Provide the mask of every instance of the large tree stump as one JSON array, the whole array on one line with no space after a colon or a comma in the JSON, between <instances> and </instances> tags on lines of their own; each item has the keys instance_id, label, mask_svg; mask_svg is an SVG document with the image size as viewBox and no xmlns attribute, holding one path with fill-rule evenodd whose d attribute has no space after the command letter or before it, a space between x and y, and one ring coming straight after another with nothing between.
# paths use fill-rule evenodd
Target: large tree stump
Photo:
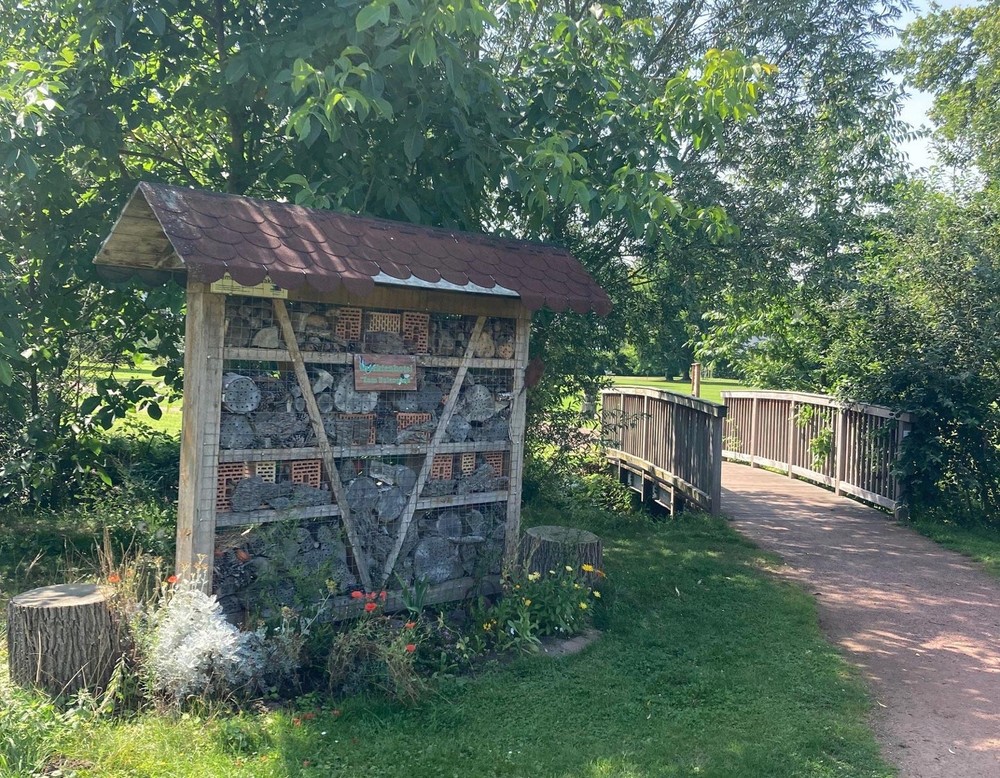
<instances>
[{"instance_id":1,"label":"large tree stump","mask_svg":"<svg viewBox=\"0 0 1000 778\"><path fill-rule=\"evenodd\" d=\"M11 680L18 685L37 687L53 695L73 694L83 689L98 692L106 687L120 654L120 643L117 621L108 602L107 589L93 584L64 584L39 588L17 595L9 601L7 611L8 655Z\"/></svg>"},{"instance_id":2,"label":"large tree stump","mask_svg":"<svg viewBox=\"0 0 1000 778\"><path fill-rule=\"evenodd\" d=\"M544 525L527 529L521 543L521 563L525 573L539 572L545 574L550 570L558 571L568 565L577 570L584 564L590 564L596 569L601 569L603 556L603 544L598 536L588 531L568 527Z\"/></svg>"}]
</instances>

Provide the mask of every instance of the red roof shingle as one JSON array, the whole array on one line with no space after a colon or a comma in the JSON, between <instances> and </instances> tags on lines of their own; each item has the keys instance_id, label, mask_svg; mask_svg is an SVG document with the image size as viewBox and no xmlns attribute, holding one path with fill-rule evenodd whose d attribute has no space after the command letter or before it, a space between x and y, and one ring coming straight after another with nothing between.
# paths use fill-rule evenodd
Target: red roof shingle
<instances>
[{"instance_id":1,"label":"red roof shingle","mask_svg":"<svg viewBox=\"0 0 1000 778\"><path fill-rule=\"evenodd\" d=\"M267 276L275 284L292 290L305 285L324 293L342 286L349 292L363 297L380 281L417 279L417 283L437 284L442 281L480 293L516 293L526 307L607 314L611 306L608 296L569 252L559 247L355 216L250 198L141 182L133 198L143 197L187 272L204 283L217 280L227 273L240 284L257 285ZM94 261L128 267L128 259L123 261L103 250Z\"/></svg>"}]
</instances>

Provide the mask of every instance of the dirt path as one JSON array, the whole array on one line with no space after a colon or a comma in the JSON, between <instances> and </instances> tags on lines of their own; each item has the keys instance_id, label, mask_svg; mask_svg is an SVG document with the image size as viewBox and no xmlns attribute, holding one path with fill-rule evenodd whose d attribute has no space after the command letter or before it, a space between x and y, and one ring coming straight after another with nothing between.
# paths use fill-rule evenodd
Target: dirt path
<instances>
[{"instance_id":1,"label":"dirt path","mask_svg":"<svg viewBox=\"0 0 1000 778\"><path fill-rule=\"evenodd\" d=\"M782 572L816 596L822 629L865 674L876 702L872 722L886 758L898 765L904 778L989 778L1000 775L1000 582L986 575L971 562L894 523L888 516L806 483L761 470L728 463L724 466L723 509L738 530L762 547L780 554L788 565Z\"/></svg>"}]
</instances>

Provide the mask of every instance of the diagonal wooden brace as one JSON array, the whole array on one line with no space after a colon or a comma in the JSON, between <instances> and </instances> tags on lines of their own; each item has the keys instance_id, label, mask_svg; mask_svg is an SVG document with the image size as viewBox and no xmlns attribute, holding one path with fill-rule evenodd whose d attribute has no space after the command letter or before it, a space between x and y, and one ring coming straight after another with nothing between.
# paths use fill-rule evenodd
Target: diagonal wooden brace
<instances>
[{"instance_id":1,"label":"diagonal wooden brace","mask_svg":"<svg viewBox=\"0 0 1000 778\"><path fill-rule=\"evenodd\" d=\"M485 324L486 316L479 316L475 324L463 358L450 391L436 429L426 450L425 457L414 487L400 518L400 527L391 552L387 559L380 583L380 588L384 588L395 565L409 529L414 517L419 496L428 478L434 457L443 440L458 401L465 377L475 353L476 344Z\"/></svg>"},{"instance_id":2,"label":"diagonal wooden brace","mask_svg":"<svg viewBox=\"0 0 1000 778\"><path fill-rule=\"evenodd\" d=\"M331 488L356 561L361 582L367 592L372 590L367 561L350 510L336 464L333 452L326 434L322 419L288 313L284 301L276 298L273 302L274 311L290 356L310 421L317 440L317 444L331 480Z\"/></svg>"}]
</instances>

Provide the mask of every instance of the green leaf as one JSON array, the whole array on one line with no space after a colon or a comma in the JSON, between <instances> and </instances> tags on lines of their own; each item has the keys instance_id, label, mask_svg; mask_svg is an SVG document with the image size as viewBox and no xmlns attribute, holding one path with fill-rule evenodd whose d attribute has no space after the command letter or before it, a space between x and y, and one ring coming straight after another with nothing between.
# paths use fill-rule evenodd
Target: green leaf
<instances>
[{"instance_id":1,"label":"green leaf","mask_svg":"<svg viewBox=\"0 0 1000 778\"><path fill-rule=\"evenodd\" d=\"M356 21L356 30L359 32L366 30L378 23L387 25L389 20L389 6L377 0L359 11Z\"/></svg>"}]
</instances>

